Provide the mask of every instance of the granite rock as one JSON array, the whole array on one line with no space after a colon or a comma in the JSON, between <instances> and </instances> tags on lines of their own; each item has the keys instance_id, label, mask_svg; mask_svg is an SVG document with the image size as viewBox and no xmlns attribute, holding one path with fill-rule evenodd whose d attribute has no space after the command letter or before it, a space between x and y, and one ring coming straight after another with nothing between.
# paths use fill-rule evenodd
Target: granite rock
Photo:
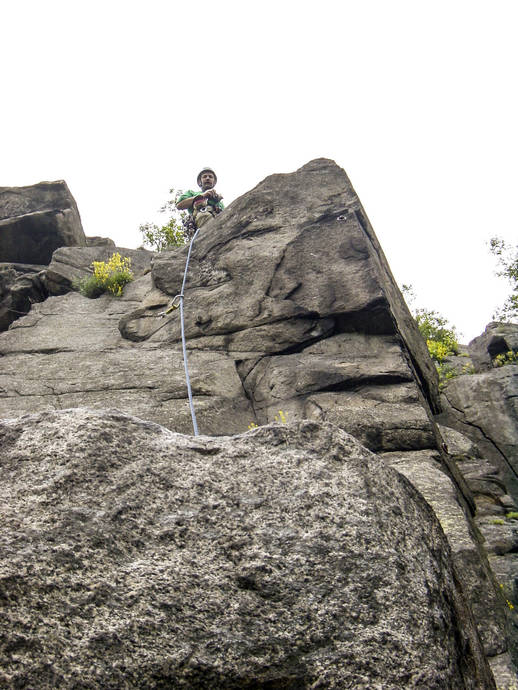
<instances>
[{"instance_id":1,"label":"granite rock","mask_svg":"<svg viewBox=\"0 0 518 690\"><path fill-rule=\"evenodd\" d=\"M235 438L188 437L114 411L76 409L30 415L0 423L2 482L0 489L2 510L0 564L0 683L7 687L204 688L422 688L495 688L472 618L452 566L449 545L431 508L405 478L333 425L308 422L264 427Z\"/></svg>"}]
</instances>

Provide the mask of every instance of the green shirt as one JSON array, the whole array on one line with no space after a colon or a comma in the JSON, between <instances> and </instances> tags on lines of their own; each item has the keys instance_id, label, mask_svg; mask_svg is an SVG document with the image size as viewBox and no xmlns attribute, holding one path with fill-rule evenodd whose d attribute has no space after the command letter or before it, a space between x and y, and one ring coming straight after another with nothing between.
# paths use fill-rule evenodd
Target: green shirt
<instances>
[{"instance_id":1,"label":"green shirt","mask_svg":"<svg viewBox=\"0 0 518 690\"><path fill-rule=\"evenodd\" d=\"M177 203L179 203L184 200L190 198L201 195L203 193L191 190L188 190L178 198ZM207 201L208 205L219 208L222 210L224 209L224 205L221 201L215 202L212 198L208 198ZM193 211L192 207L187 209L191 216Z\"/></svg>"}]
</instances>

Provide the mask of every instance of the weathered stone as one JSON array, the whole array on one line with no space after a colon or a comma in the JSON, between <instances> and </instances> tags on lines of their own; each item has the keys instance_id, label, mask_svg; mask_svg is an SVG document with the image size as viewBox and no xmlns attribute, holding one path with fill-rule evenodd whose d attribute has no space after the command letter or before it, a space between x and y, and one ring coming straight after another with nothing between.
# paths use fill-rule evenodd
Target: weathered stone
<instances>
[{"instance_id":1,"label":"weathered stone","mask_svg":"<svg viewBox=\"0 0 518 690\"><path fill-rule=\"evenodd\" d=\"M470 438L464 434L452 428L439 424L438 427L441 435L447 447L449 453L453 455L469 455L475 458L480 457L480 452L475 442Z\"/></svg>"},{"instance_id":2,"label":"weathered stone","mask_svg":"<svg viewBox=\"0 0 518 690\"><path fill-rule=\"evenodd\" d=\"M13 321L28 313L33 303L45 300L48 296L45 280L44 271L45 267L36 265L3 263L0 267L0 331L6 330Z\"/></svg>"},{"instance_id":3,"label":"weathered stone","mask_svg":"<svg viewBox=\"0 0 518 690\"><path fill-rule=\"evenodd\" d=\"M188 349L225 351L234 359L258 422L272 421L281 409L291 418L329 419L355 435L372 450L435 447L434 433L425 408L427 404L437 412L436 374L423 341L394 281L378 243L345 173L330 160L315 160L291 175L271 176L203 228L193 248L185 292L185 327ZM159 254L153 261L153 289L137 310L122 317L119 329L124 337L138 343L147 339L168 347L180 341L180 319L171 318L157 333L154 323L158 312L181 290L187 248Z\"/></svg>"},{"instance_id":4,"label":"weathered stone","mask_svg":"<svg viewBox=\"0 0 518 690\"><path fill-rule=\"evenodd\" d=\"M387 453L382 456L392 467L403 474L417 488L433 509L448 539L457 573L472 607L486 654L490 657L507 652L506 617L504 603L480 539L459 502L458 490L441 469L440 457L429 450L411 453Z\"/></svg>"},{"instance_id":5,"label":"weathered stone","mask_svg":"<svg viewBox=\"0 0 518 690\"><path fill-rule=\"evenodd\" d=\"M372 450L429 448L435 445L430 423L415 385L412 372L396 337L348 333L344 333L310 345L299 353L262 358L246 375L242 374L244 388L251 400L258 419L262 423L273 421L280 408L290 419L301 418L329 420L353 435Z\"/></svg>"},{"instance_id":6,"label":"weathered stone","mask_svg":"<svg viewBox=\"0 0 518 690\"><path fill-rule=\"evenodd\" d=\"M451 564L449 546L431 509L409 482L336 427L309 422L261 428L238 438L188 438L120 413L71 410L9 419L0 425L2 452L0 581L2 594L1 683L9 687L256 688L476 688L482 690L495 688L476 630Z\"/></svg>"},{"instance_id":7,"label":"weathered stone","mask_svg":"<svg viewBox=\"0 0 518 690\"><path fill-rule=\"evenodd\" d=\"M492 322L486 326L484 333L471 341L468 346L469 353L475 367L478 372L489 370L492 368L494 359L497 355L504 354L510 351L518 352L518 325L509 323Z\"/></svg>"},{"instance_id":8,"label":"weathered stone","mask_svg":"<svg viewBox=\"0 0 518 690\"><path fill-rule=\"evenodd\" d=\"M483 455L491 459L499 460L500 464L506 471L506 475L511 483L510 487L514 494L518 497L518 487L515 482L518 475L518 365L509 365L488 372L458 377L450 380L445 386L443 392L443 403L452 425L475 440L483 450Z\"/></svg>"},{"instance_id":9,"label":"weathered stone","mask_svg":"<svg viewBox=\"0 0 518 690\"><path fill-rule=\"evenodd\" d=\"M64 180L54 182L42 182L36 185L24 187L0 187L0 262L24 263L45 265L49 263L55 249L64 246L85 246L86 240L76 204Z\"/></svg>"},{"instance_id":10,"label":"weathered stone","mask_svg":"<svg viewBox=\"0 0 518 690\"><path fill-rule=\"evenodd\" d=\"M516 671L513 665L509 654L506 653L490 659L490 665L497 683L498 690L516 690L517 684L516 675Z\"/></svg>"},{"instance_id":11,"label":"weathered stone","mask_svg":"<svg viewBox=\"0 0 518 690\"><path fill-rule=\"evenodd\" d=\"M137 278L150 271L150 261L154 253L144 249L137 250L117 247L105 244L100 244L87 247L70 247L62 248L53 253L52 259L46 273L46 281L50 295L63 295L70 291L74 283L92 274L92 261L99 261L108 262L114 253L119 253L122 257L130 259L131 263L130 267L133 274Z\"/></svg>"},{"instance_id":12,"label":"weathered stone","mask_svg":"<svg viewBox=\"0 0 518 690\"><path fill-rule=\"evenodd\" d=\"M95 246L104 246L115 247L115 242L111 239L98 236L86 236L86 243L88 247Z\"/></svg>"}]
</instances>

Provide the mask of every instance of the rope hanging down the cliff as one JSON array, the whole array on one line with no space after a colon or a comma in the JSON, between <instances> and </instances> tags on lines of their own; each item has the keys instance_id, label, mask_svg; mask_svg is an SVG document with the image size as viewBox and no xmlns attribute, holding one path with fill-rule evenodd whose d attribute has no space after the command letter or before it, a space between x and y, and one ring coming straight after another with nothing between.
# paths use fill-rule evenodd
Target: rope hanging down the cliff
<instances>
[{"instance_id":1,"label":"rope hanging down the cliff","mask_svg":"<svg viewBox=\"0 0 518 690\"><path fill-rule=\"evenodd\" d=\"M185 267L181 291L179 294L175 296L169 308L159 315L164 316L179 306L180 310L181 334L184 366L185 372L189 403L193 427L194 437L199 435L195 411L192 397L192 393L188 365L185 335L184 316L184 311L183 307L185 286L192 247L198 233L200 229L197 229L190 242Z\"/></svg>"}]
</instances>

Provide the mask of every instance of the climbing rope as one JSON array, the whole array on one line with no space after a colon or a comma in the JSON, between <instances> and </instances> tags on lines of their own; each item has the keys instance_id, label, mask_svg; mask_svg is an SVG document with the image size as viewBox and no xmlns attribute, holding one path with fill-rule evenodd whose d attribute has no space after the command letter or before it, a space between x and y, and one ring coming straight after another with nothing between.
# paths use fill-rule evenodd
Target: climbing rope
<instances>
[{"instance_id":1,"label":"climbing rope","mask_svg":"<svg viewBox=\"0 0 518 690\"><path fill-rule=\"evenodd\" d=\"M184 292L191 252L193 244L199 231L199 228L195 233L190 242L185 268L182 285L181 292L179 296L180 300L180 314L181 328L182 344L184 365L188 395L194 434L195 437L199 435L192 395L188 366L184 321Z\"/></svg>"},{"instance_id":2,"label":"climbing rope","mask_svg":"<svg viewBox=\"0 0 518 690\"><path fill-rule=\"evenodd\" d=\"M172 302L168 309L159 315L164 316L179 307L180 311L181 332L183 356L184 365L187 389L192 422L193 425L194 437L199 435L195 411L194 407L189 373L185 335L184 314L184 291L192 247L198 233L200 229L197 229L190 242L185 266L181 292L174 297Z\"/></svg>"}]
</instances>

